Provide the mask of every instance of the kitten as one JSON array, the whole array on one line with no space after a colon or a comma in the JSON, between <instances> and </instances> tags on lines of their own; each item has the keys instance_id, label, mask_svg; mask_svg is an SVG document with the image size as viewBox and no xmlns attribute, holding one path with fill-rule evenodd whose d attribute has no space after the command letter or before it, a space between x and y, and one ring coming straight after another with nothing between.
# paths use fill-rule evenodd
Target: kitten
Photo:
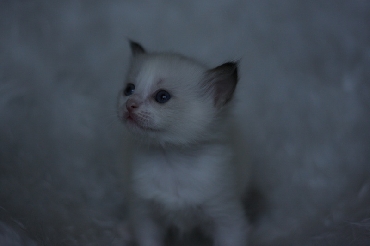
<instances>
[{"instance_id":1,"label":"kitten","mask_svg":"<svg viewBox=\"0 0 370 246\"><path fill-rule=\"evenodd\" d=\"M169 226L173 226L183 233L197 227L212 238L214 246L243 246L247 245L248 224L236 187L235 172L232 161L233 153L228 141L228 131L230 127L227 123L228 110L238 79L236 62L229 62L211 69L198 62L180 55L167 53L147 53L140 44L130 41L131 50L133 55L126 82L120 93L118 103L118 117L126 126L133 137L132 142L137 148L132 151L131 184L130 219L134 238L139 246L163 246L166 230Z\"/></svg>"}]
</instances>

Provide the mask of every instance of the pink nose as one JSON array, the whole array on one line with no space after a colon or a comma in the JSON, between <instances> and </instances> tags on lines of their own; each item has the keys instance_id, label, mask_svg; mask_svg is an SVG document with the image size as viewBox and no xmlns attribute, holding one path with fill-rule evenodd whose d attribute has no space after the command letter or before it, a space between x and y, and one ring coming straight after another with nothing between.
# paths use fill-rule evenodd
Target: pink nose
<instances>
[{"instance_id":1,"label":"pink nose","mask_svg":"<svg viewBox=\"0 0 370 246\"><path fill-rule=\"evenodd\" d=\"M140 103L136 100L131 98L127 100L126 105L127 110L130 112L134 111L134 110L140 106Z\"/></svg>"}]
</instances>

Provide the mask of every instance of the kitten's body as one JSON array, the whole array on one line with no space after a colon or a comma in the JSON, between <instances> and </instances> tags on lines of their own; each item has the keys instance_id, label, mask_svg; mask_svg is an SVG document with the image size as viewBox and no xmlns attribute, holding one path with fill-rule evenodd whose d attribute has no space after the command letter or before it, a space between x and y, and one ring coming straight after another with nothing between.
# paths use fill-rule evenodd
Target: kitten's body
<instances>
[{"instance_id":1,"label":"kitten's body","mask_svg":"<svg viewBox=\"0 0 370 246\"><path fill-rule=\"evenodd\" d=\"M203 65L182 56L170 54L148 54L139 44L131 42L131 47L134 55L125 88L119 99L118 115L134 135L137 148L134 150L131 171L131 192L130 213L135 240L142 246L163 246L166 228L170 225L176 226L182 232L200 226L204 232L212 236L215 246L245 246L247 242L247 223L241 204L240 194L237 193L234 167L232 162L233 154L228 141L228 126L226 121L227 107L232 97L237 81L237 69L235 63L228 63L210 70Z\"/></svg>"}]
</instances>

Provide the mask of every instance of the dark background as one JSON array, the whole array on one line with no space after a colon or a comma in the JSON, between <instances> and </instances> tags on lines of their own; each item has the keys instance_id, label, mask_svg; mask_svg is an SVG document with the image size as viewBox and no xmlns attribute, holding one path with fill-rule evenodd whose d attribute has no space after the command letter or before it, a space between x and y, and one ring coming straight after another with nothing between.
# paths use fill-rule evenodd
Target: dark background
<instances>
[{"instance_id":1,"label":"dark background","mask_svg":"<svg viewBox=\"0 0 370 246\"><path fill-rule=\"evenodd\" d=\"M149 50L178 52L200 60L213 67L229 60L240 60L240 83L238 88L235 118L241 123L240 136L246 142L245 149L248 156L245 161L250 166L253 185L263 194L265 210L253 225L251 240L253 245L370 245L370 2L365 0L321 0L245 1L238 0L198 1L119 1L115 0L95 1L2 0L0 4L0 245L125 245L125 221L126 215L123 178L125 140L124 129L116 119L115 104L117 93L123 82L130 54L127 37L137 41Z\"/></svg>"}]
</instances>

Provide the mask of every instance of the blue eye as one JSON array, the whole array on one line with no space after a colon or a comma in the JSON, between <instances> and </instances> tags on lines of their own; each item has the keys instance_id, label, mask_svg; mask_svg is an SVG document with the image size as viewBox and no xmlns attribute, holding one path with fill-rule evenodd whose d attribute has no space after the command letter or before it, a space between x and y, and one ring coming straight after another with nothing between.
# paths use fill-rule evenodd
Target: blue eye
<instances>
[{"instance_id":1,"label":"blue eye","mask_svg":"<svg viewBox=\"0 0 370 246\"><path fill-rule=\"evenodd\" d=\"M133 93L135 89L135 85L131 83L130 82L124 90L123 93L125 96L130 96L132 93L133 95Z\"/></svg>"},{"instance_id":2,"label":"blue eye","mask_svg":"<svg viewBox=\"0 0 370 246\"><path fill-rule=\"evenodd\" d=\"M159 103L165 103L170 100L171 96L167 91L163 90L159 90L156 94L155 96L155 100Z\"/></svg>"}]
</instances>

